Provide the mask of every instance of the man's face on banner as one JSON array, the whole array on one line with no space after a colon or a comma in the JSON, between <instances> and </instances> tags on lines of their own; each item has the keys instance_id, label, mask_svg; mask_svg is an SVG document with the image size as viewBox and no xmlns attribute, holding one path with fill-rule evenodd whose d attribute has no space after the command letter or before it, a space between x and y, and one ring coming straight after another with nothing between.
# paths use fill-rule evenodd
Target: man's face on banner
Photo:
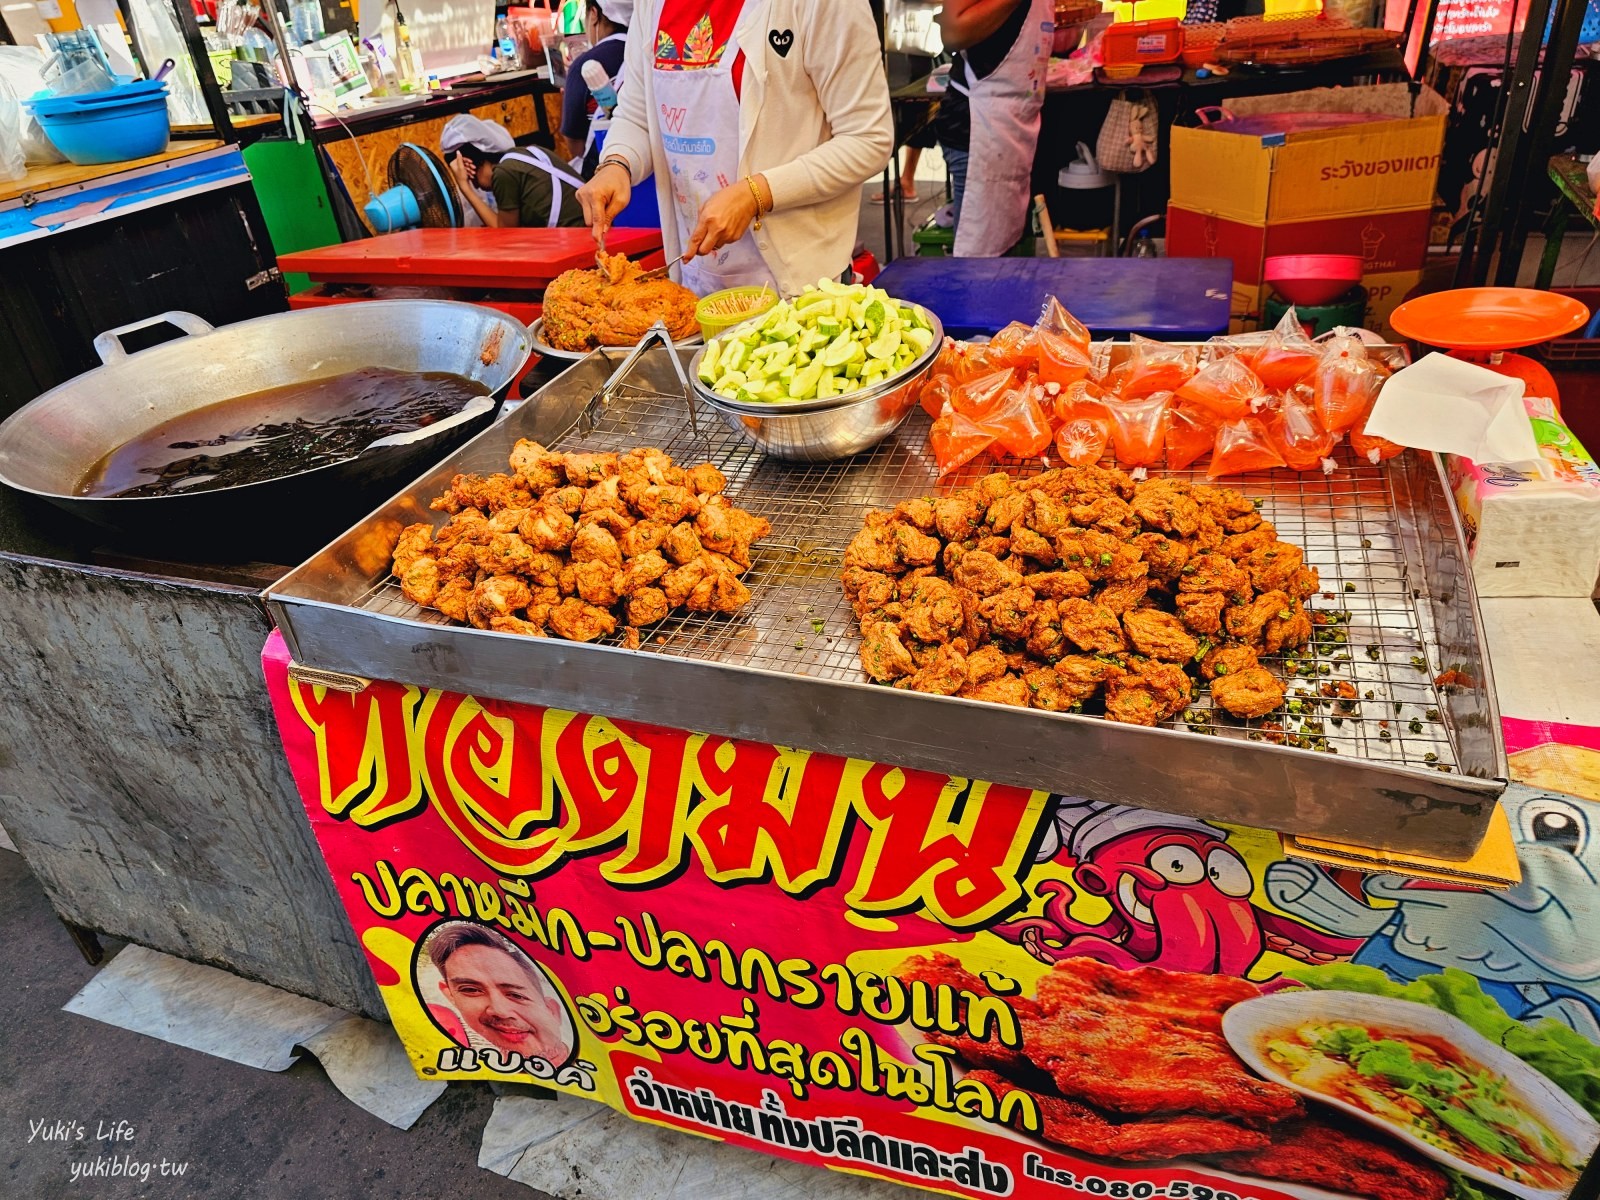
<instances>
[{"instance_id":1,"label":"man's face on banner","mask_svg":"<svg viewBox=\"0 0 1600 1200\"><path fill-rule=\"evenodd\" d=\"M524 965L503 950L483 945L468 945L451 954L444 964L442 988L468 1026L502 1051L533 1055L564 1057L559 1007Z\"/></svg>"}]
</instances>

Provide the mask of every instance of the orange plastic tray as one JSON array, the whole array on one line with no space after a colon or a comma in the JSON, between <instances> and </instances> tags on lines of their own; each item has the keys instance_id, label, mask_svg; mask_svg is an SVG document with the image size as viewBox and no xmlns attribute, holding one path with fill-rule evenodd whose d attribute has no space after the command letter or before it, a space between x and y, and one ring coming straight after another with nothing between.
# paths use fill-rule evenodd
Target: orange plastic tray
<instances>
[{"instance_id":1,"label":"orange plastic tray","mask_svg":"<svg viewBox=\"0 0 1600 1200\"><path fill-rule=\"evenodd\" d=\"M1180 58L1184 44L1184 30L1177 17L1117 23L1107 29L1103 38L1104 67L1109 71L1120 66L1140 66L1172 62Z\"/></svg>"},{"instance_id":2,"label":"orange plastic tray","mask_svg":"<svg viewBox=\"0 0 1600 1200\"><path fill-rule=\"evenodd\" d=\"M1574 298L1536 289L1479 287L1433 293L1403 302L1390 316L1390 325L1403 336L1429 346L1473 350L1502 350L1534 345L1568 333L1584 325L1590 314L1586 306Z\"/></svg>"}]
</instances>

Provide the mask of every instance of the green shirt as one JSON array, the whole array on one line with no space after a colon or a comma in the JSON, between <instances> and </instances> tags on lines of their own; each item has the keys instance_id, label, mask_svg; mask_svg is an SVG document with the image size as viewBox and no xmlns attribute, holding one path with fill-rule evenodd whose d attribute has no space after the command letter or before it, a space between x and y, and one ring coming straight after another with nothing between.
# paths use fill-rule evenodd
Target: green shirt
<instances>
[{"instance_id":1,"label":"green shirt","mask_svg":"<svg viewBox=\"0 0 1600 1200\"><path fill-rule=\"evenodd\" d=\"M551 226L550 215L553 177L547 172L525 162L512 160L499 162L494 169L492 187L498 211L518 213L518 226L537 228ZM554 224L561 226L583 226L585 222L575 187L560 181L562 195L558 220Z\"/></svg>"}]
</instances>

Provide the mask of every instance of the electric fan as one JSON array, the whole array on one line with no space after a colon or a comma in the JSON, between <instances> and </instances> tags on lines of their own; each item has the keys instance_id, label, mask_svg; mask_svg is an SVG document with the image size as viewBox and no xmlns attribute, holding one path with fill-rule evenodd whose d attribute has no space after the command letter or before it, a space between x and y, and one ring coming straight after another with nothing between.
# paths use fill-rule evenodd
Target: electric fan
<instances>
[{"instance_id":1,"label":"electric fan","mask_svg":"<svg viewBox=\"0 0 1600 1200\"><path fill-rule=\"evenodd\" d=\"M454 228L464 225L463 206L453 178L445 165L434 152L412 143L403 143L390 157L387 168L389 189L368 201L363 210L374 231L381 234L420 226L426 228Z\"/></svg>"}]
</instances>

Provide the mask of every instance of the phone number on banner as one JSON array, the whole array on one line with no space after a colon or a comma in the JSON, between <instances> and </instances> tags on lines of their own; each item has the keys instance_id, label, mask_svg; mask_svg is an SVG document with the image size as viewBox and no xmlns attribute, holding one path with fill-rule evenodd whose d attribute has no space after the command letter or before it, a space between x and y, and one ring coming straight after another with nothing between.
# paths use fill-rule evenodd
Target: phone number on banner
<instances>
[{"instance_id":1,"label":"phone number on banner","mask_svg":"<svg viewBox=\"0 0 1600 1200\"><path fill-rule=\"evenodd\" d=\"M1161 1197L1170 1200L1259 1200L1250 1194L1233 1192L1183 1180L1172 1180L1165 1182L1114 1180L1094 1175L1083 1175L1067 1169L1048 1166L1040 1155L1030 1151L1024 1158L1024 1175L1028 1178L1050 1183L1065 1190L1120 1200L1154 1200Z\"/></svg>"}]
</instances>

